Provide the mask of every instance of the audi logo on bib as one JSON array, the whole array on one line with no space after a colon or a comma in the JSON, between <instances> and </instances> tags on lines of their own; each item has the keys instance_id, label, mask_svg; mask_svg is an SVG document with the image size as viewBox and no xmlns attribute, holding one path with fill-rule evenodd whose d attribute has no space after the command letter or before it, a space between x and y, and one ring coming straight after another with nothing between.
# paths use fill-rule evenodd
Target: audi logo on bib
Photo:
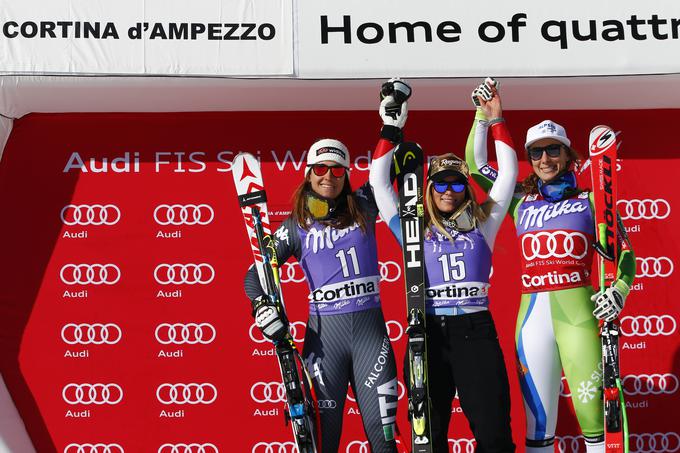
<instances>
[{"instance_id":1,"label":"audi logo on bib","mask_svg":"<svg viewBox=\"0 0 680 453\"><path fill-rule=\"evenodd\" d=\"M182 443L174 444L167 443L160 446L157 453L219 453L219 449L214 444L210 443L199 444L197 443L186 444Z\"/></svg>"},{"instance_id":2,"label":"audi logo on bib","mask_svg":"<svg viewBox=\"0 0 680 453\"><path fill-rule=\"evenodd\" d=\"M121 270L114 264L65 264L60 271L60 278L62 282L68 285L86 285L90 284L95 285L112 285L118 282L121 277Z\"/></svg>"},{"instance_id":3,"label":"audi logo on bib","mask_svg":"<svg viewBox=\"0 0 680 453\"><path fill-rule=\"evenodd\" d=\"M289 330L292 337L295 342L300 342L304 341L305 334L306 330L306 326L304 322L301 321L289 322ZM250 339L254 342L259 344L264 343L271 343L271 341L264 338L255 323L252 323L249 329L249 333Z\"/></svg>"},{"instance_id":4,"label":"audi logo on bib","mask_svg":"<svg viewBox=\"0 0 680 453\"><path fill-rule=\"evenodd\" d=\"M154 277L157 283L164 285L175 284L184 284L191 285L200 284L204 285L212 282L215 276L214 268L209 264L205 263L195 264L191 263L185 264L166 264L164 263L157 266L154 271Z\"/></svg>"},{"instance_id":5,"label":"audi logo on bib","mask_svg":"<svg viewBox=\"0 0 680 453\"><path fill-rule=\"evenodd\" d=\"M88 324L84 323L80 324L70 323L64 326L61 331L62 340L66 343L72 345L78 344L85 345L92 344L97 345L106 344L110 345L118 343L122 336L122 331L118 325L112 323L102 324L98 323Z\"/></svg>"},{"instance_id":6,"label":"audi logo on bib","mask_svg":"<svg viewBox=\"0 0 680 453\"><path fill-rule=\"evenodd\" d=\"M674 270L674 263L670 258L664 256L660 257L648 257L644 258L640 257L636 257L637 265L636 278L640 277L659 277L664 278L670 276Z\"/></svg>"},{"instance_id":7,"label":"audi logo on bib","mask_svg":"<svg viewBox=\"0 0 680 453\"><path fill-rule=\"evenodd\" d=\"M212 207L206 204L188 204L184 205L176 204L171 205L165 204L161 204L156 207L153 214L154 220L160 225L172 225L176 226L183 225L206 225L211 223L214 218L214 211Z\"/></svg>"},{"instance_id":8,"label":"audi logo on bib","mask_svg":"<svg viewBox=\"0 0 680 453\"><path fill-rule=\"evenodd\" d=\"M102 204L94 204L90 205L84 204L78 205L72 204L68 204L60 211L60 217L63 224L69 226L85 226L114 225L121 219L121 212L119 208L112 204L100 205Z\"/></svg>"},{"instance_id":9,"label":"audi logo on bib","mask_svg":"<svg viewBox=\"0 0 680 453\"><path fill-rule=\"evenodd\" d=\"M286 401L286 392L283 383L279 382L257 382L251 386L250 394L253 401L257 403L281 403Z\"/></svg>"},{"instance_id":10,"label":"audi logo on bib","mask_svg":"<svg viewBox=\"0 0 680 453\"><path fill-rule=\"evenodd\" d=\"M280 278L282 283L300 283L305 281L305 277L301 267L298 262L285 262L280 268Z\"/></svg>"},{"instance_id":11,"label":"audi logo on bib","mask_svg":"<svg viewBox=\"0 0 680 453\"><path fill-rule=\"evenodd\" d=\"M391 261L386 261L384 262L379 262L379 269L380 273L381 281L394 282L398 280L401 276L401 268L397 262Z\"/></svg>"},{"instance_id":12,"label":"audi logo on bib","mask_svg":"<svg viewBox=\"0 0 680 453\"><path fill-rule=\"evenodd\" d=\"M63 453L124 453L124 449L118 444L110 444L98 443L94 444L88 443L81 444L71 443L65 447Z\"/></svg>"},{"instance_id":13,"label":"audi logo on bib","mask_svg":"<svg viewBox=\"0 0 680 453\"><path fill-rule=\"evenodd\" d=\"M320 409L333 409L337 408L337 402L334 400L318 400L317 403L317 407Z\"/></svg>"},{"instance_id":14,"label":"audi logo on bib","mask_svg":"<svg viewBox=\"0 0 680 453\"><path fill-rule=\"evenodd\" d=\"M259 442L253 446L251 453L298 453L298 450L296 446L293 442Z\"/></svg>"},{"instance_id":15,"label":"audi logo on bib","mask_svg":"<svg viewBox=\"0 0 680 453\"><path fill-rule=\"evenodd\" d=\"M621 318L620 325L621 333L626 336L669 336L676 332L677 324L676 319L669 315L647 315L649 316L641 315L637 316L625 316Z\"/></svg>"},{"instance_id":16,"label":"audi logo on bib","mask_svg":"<svg viewBox=\"0 0 680 453\"><path fill-rule=\"evenodd\" d=\"M82 383L80 384L72 383L66 385L62 391L62 397L66 403L74 405L77 404L91 404L100 405L107 404L114 405L120 403L123 398L123 391L121 387L114 383L105 384L101 383L89 384L91 383Z\"/></svg>"},{"instance_id":17,"label":"audi logo on bib","mask_svg":"<svg viewBox=\"0 0 680 453\"><path fill-rule=\"evenodd\" d=\"M199 404L212 404L217 398L217 390L215 386L209 383L164 383L157 388L156 395L159 402L166 405L173 404L188 404L192 405Z\"/></svg>"},{"instance_id":18,"label":"audi logo on bib","mask_svg":"<svg viewBox=\"0 0 680 453\"><path fill-rule=\"evenodd\" d=\"M215 328L210 323L189 323L185 324L179 323L171 324L167 323L163 323L158 325L155 331L155 336L157 341L162 344L174 344L178 345L183 344L208 344L215 340L216 334Z\"/></svg>"},{"instance_id":19,"label":"audi logo on bib","mask_svg":"<svg viewBox=\"0 0 680 453\"><path fill-rule=\"evenodd\" d=\"M680 383L678 377L669 373L664 374L652 374L630 375L625 376L622 380L622 386L625 394L630 395L652 395L673 394L678 390Z\"/></svg>"},{"instance_id":20,"label":"audi logo on bib","mask_svg":"<svg viewBox=\"0 0 680 453\"><path fill-rule=\"evenodd\" d=\"M617 201L617 206L622 220L660 220L665 219L670 215L671 209L669 202L664 199L632 199L626 200L622 199Z\"/></svg>"},{"instance_id":21,"label":"audi logo on bib","mask_svg":"<svg viewBox=\"0 0 680 453\"><path fill-rule=\"evenodd\" d=\"M535 233L527 233L522 236L521 243L522 252L526 260L554 258L568 258L581 259L585 257L588 252L588 240L584 234L579 232L555 231L542 231Z\"/></svg>"}]
</instances>

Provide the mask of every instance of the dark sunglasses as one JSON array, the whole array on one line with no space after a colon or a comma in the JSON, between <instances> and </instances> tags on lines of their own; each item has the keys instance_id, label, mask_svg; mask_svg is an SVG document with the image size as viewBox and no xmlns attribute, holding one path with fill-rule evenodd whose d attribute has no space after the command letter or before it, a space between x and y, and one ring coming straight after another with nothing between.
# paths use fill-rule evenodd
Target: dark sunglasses
<instances>
[{"instance_id":1,"label":"dark sunglasses","mask_svg":"<svg viewBox=\"0 0 680 453\"><path fill-rule=\"evenodd\" d=\"M330 169L332 176L336 178L340 178L345 175L346 169L341 166L330 166L323 164L317 164L312 166L312 170L315 175L320 177L325 176L329 169Z\"/></svg>"},{"instance_id":2,"label":"dark sunglasses","mask_svg":"<svg viewBox=\"0 0 680 453\"><path fill-rule=\"evenodd\" d=\"M529 156L531 160L540 160L544 152L550 157L554 158L559 156L563 145L561 144L553 144L542 147L536 147L528 149Z\"/></svg>"},{"instance_id":3,"label":"dark sunglasses","mask_svg":"<svg viewBox=\"0 0 680 453\"><path fill-rule=\"evenodd\" d=\"M441 194L445 193L449 189L456 193L460 193L464 191L466 187L466 183L459 182L453 181L455 182L434 182L433 185L435 191Z\"/></svg>"}]
</instances>

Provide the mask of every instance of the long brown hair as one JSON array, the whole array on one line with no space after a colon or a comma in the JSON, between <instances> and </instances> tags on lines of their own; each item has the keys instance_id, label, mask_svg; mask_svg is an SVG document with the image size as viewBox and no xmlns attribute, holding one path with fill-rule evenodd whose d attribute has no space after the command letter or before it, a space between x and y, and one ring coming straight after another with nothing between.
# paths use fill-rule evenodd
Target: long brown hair
<instances>
[{"instance_id":1,"label":"long brown hair","mask_svg":"<svg viewBox=\"0 0 680 453\"><path fill-rule=\"evenodd\" d=\"M532 171L520 184L525 195L539 194L538 185L539 178L534 171L532 161L527 150L527 158L532 167ZM578 153L574 149L569 146L562 144L562 145L566 150L568 156L567 171L577 171L580 165L579 164L580 158Z\"/></svg>"},{"instance_id":2,"label":"long brown hair","mask_svg":"<svg viewBox=\"0 0 680 453\"><path fill-rule=\"evenodd\" d=\"M335 201L336 205L340 205L342 210L336 213L336 215L331 219L319 221L322 225L328 225L340 229L348 228L356 223L364 233L366 230L366 218L364 214L361 210L356 196L352 191L348 176L346 175L343 187L341 192ZM293 206L292 215L299 226L306 230L310 227L314 220L306 206L306 202L307 192L312 190L311 187L310 177L308 174L300 185L296 189L292 198L292 204Z\"/></svg>"}]
</instances>

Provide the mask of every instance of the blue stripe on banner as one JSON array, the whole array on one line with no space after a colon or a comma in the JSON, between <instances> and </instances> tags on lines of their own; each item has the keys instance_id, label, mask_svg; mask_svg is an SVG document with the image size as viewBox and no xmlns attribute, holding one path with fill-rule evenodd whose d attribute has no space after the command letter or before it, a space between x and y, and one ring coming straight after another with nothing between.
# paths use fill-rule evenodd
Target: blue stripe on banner
<instances>
[{"instance_id":1,"label":"blue stripe on banner","mask_svg":"<svg viewBox=\"0 0 680 453\"><path fill-rule=\"evenodd\" d=\"M522 333L525 325L535 305L537 293L532 293L529 307L522 323L518 340L518 357L524 369L527 369L526 374L522 373L520 383L524 397L535 419L535 431L533 436L535 440L542 440L545 438L547 419L546 413L541 401L527 364L523 343ZM526 437L529 438L529 432Z\"/></svg>"}]
</instances>

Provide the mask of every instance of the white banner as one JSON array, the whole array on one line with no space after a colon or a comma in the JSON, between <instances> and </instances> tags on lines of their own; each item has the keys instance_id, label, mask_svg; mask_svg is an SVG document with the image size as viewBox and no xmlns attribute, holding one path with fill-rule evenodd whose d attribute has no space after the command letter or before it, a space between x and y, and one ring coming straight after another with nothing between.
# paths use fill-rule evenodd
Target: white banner
<instances>
[{"instance_id":1,"label":"white banner","mask_svg":"<svg viewBox=\"0 0 680 453\"><path fill-rule=\"evenodd\" d=\"M0 73L128 74L137 75L293 76L293 19L292 0L121 0L115 1L95 0L8 0L0 3Z\"/></svg>"},{"instance_id":2,"label":"white banner","mask_svg":"<svg viewBox=\"0 0 680 453\"><path fill-rule=\"evenodd\" d=\"M481 3L441 0L418 2L407 0L345 0L341 1L315 0L305 2L298 12L299 76L303 78L385 78L396 74L406 77L422 77L547 76L646 74L680 73L680 3L676 0L635 1L607 0L575 0L568 2L533 0L514 2L491 0Z\"/></svg>"}]
</instances>

